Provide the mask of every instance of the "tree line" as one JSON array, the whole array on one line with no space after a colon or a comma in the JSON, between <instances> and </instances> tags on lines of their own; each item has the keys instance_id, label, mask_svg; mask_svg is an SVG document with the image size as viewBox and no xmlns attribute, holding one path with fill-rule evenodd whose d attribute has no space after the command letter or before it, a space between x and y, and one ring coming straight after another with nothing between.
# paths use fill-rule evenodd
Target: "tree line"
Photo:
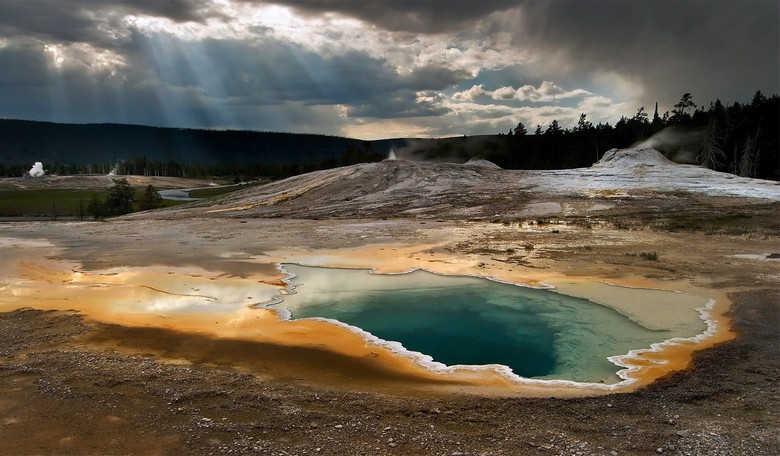
<instances>
[{"instance_id":1,"label":"tree line","mask_svg":"<svg viewBox=\"0 0 780 456\"><path fill-rule=\"evenodd\" d=\"M711 169L748 177L780 180L780 99L776 94L768 97L758 91L749 104L736 102L726 107L719 99L706 106L696 106L691 93L684 93L672 111L660 115L656 104L652 117L642 106L633 117L622 117L613 127L609 123L593 125L585 113L581 114L578 124L570 129L563 129L555 119L544 129L538 125L533 135L529 135L524 124L520 123L507 133L500 133L496 149L484 151L483 157L507 168L538 169L571 168L589 166L600 158L608 149L629 147L650 139L649 144L676 161L699 164Z\"/></svg>"},{"instance_id":2,"label":"tree line","mask_svg":"<svg viewBox=\"0 0 780 456\"><path fill-rule=\"evenodd\" d=\"M482 157L508 169L561 169L591 166L609 149L629 147L650 139L650 145L675 161L700 164L714 170L750 177L780 180L780 99L776 94L768 97L758 91L749 103L735 102L727 107L719 99L706 105L697 105L691 93L685 93L669 112L659 113L657 103L651 115L643 106L631 117L624 116L613 125L606 123L593 124L583 112L576 126L563 128L556 119L544 128L539 124L530 135L526 125L519 123L508 131L492 135L424 140L418 140L407 148L410 154L423 159L459 161ZM201 161L185 153L178 159L160 159L155 155L140 155L122 162L70 163L55 160L43 163L48 174L105 174L189 177L193 178L228 177L241 181L263 177L277 179L328 168L383 160L387 155L386 149L400 146L403 140L363 141L313 135L298 135L304 142L297 145L294 134L266 134L255 137L260 133L212 132L221 141L231 140L231 147L241 147L240 139L273 141L274 147L292 147L297 153L286 156L286 161L257 156L233 161ZM9 165L0 163L0 176L16 177L26 174L30 165ZM176 132L160 129L160 133L179 139L208 137L209 132L193 131ZM307 155L300 144L320 147L315 154Z\"/></svg>"},{"instance_id":3,"label":"tree line","mask_svg":"<svg viewBox=\"0 0 780 456\"><path fill-rule=\"evenodd\" d=\"M232 163L236 164L257 162L279 164L299 163L339 157L349 146L358 146L361 140L342 137L313 134L233 130L187 129L114 124L68 124L8 119L0 119L0 163L24 165L31 160L50 164L57 163L84 165L92 163L94 168L108 164L108 172L118 162L145 155L151 161L167 162L171 160L183 163Z\"/></svg>"},{"instance_id":4,"label":"tree line","mask_svg":"<svg viewBox=\"0 0 780 456\"><path fill-rule=\"evenodd\" d=\"M154 209L163 207L163 199L157 189L152 185L148 185L138 199L135 191L126 179L113 179L114 185L108 189L108 193L103 200L96 194L93 195L88 204L86 210L87 214L97 218L101 218L128 214L136 210L140 211Z\"/></svg>"},{"instance_id":5,"label":"tree line","mask_svg":"<svg viewBox=\"0 0 780 456\"><path fill-rule=\"evenodd\" d=\"M248 162L244 163L202 163L174 160L153 160L144 155L114 164L110 163L67 164L55 162L43 164L47 174L62 175L99 174L158 176L194 178L229 177L237 182L257 179L261 177L280 179L314 171L362 163L380 161L386 158L387 154L383 152L375 152L370 142L358 142L347 146L339 157L314 160L305 160L289 163ZM29 165L8 165L0 164L0 177L20 177L29 171Z\"/></svg>"}]
</instances>

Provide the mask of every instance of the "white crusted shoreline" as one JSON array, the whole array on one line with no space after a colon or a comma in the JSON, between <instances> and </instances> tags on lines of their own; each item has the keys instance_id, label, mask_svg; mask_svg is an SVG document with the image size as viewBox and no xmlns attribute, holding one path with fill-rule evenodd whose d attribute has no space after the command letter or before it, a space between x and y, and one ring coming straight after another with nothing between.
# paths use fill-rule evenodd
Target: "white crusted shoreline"
<instances>
[{"instance_id":1,"label":"white crusted shoreline","mask_svg":"<svg viewBox=\"0 0 780 456\"><path fill-rule=\"evenodd\" d=\"M610 384L591 382L582 382L559 379L540 379L528 378L515 374L510 367L499 364L477 365L449 365L436 361L429 355L408 349L400 342L385 340L361 328L334 319L319 317L308 317L303 319L323 322L340 327L361 336L367 343L384 348L398 355L412 360L417 364L432 372L440 374L452 374L457 371L471 371L477 373L483 371L491 371L499 374L511 382L521 385L582 388L591 390L618 391L629 387L638 381L633 375L640 371L643 367L631 364L631 360L647 360L642 355L649 353L660 353L670 346L686 343L700 343L713 336L718 328L718 322L712 318L712 310L716 303L715 299L687 295L680 291L673 291L660 288L647 288L616 284L604 281L600 283L606 286L645 293L652 292L670 293L679 298L686 297L707 302L706 304L695 308L698 318L707 326L704 331L688 337L675 337L654 343L648 348L639 348L631 350L625 354L611 356L607 358L614 365L621 368L614 374L622 380ZM537 286L497 278L490 275L475 275L459 275L459 276L485 279L499 283L534 289L548 290L563 294L586 299L597 304L609 307L632 319L630 315L626 315L624 306L618 305L619 298L607 299L600 293L588 293L586 289L580 288L579 293L570 294L572 286L566 287L569 292L563 292L555 285L543 283ZM401 275L420 270L443 276L449 275L423 268L412 268L396 272L379 272L379 268L337 266L291 261L276 264L278 269L284 276L283 281L286 285L279 295L295 294L299 284L292 283L297 275L287 270L285 264L333 269L364 270L371 274L384 275ZM273 300L256 306L272 310L283 320L292 320L291 311L282 305L284 298L280 296ZM666 364L665 360L651 360L656 364ZM652 309L650 313L658 315L657 309Z\"/></svg>"}]
</instances>

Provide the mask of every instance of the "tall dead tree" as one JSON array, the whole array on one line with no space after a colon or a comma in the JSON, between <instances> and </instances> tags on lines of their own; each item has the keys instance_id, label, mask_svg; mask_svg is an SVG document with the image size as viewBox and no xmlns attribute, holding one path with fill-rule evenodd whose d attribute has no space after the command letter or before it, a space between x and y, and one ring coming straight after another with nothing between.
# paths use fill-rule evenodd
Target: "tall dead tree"
<instances>
[{"instance_id":1,"label":"tall dead tree","mask_svg":"<svg viewBox=\"0 0 780 456\"><path fill-rule=\"evenodd\" d=\"M743 177L755 177L757 170L759 150L758 151L757 144L758 136L759 132L752 136L748 135L744 145L739 165L739 175Z\"/></svg>"},{"instance_id":2,"label":"tall dead tree","mask_svg":"<svg viewBox=\"0 0 780 456\"><path fill-rule=\"evenodd\" d=\"M717 118L712 117L707 125L701 152L697 158L700 164L710 169L716 170L723 166L726 155L723 149L723 137L718 124Z\"/></svg>"}]
</instances>

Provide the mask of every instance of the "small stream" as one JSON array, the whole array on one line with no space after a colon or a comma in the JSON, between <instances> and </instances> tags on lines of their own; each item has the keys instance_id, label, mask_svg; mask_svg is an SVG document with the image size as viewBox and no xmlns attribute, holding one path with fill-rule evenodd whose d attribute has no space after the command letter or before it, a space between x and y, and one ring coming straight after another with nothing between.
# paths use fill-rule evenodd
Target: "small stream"
<instances>
[{"instance_id":1,"label":"small stream","mask_svg":"<svg viewBox=\"0 0 780 456\"><path fill-rule=\"evenodd\" d=\"M176 189L160 190L159 193L163 199L177 201L198 201L204 198L197 198L189 196L189 191L196 189L192 188L190 189Z\"/></svg>"}]
</instances>

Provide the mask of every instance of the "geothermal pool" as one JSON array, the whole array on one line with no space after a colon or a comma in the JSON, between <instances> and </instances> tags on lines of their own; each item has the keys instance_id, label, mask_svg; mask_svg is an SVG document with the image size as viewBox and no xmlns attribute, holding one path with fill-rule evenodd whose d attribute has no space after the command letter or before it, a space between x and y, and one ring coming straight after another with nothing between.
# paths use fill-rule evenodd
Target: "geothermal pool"
<instances>
[{"instance_id":1,"label":"geothermal pool","mask_svg":"<svg viewBox=\"0 0 780 456\"><path fill-rule=\"evenodd\" d=\"M367 266L376 263L386 272L399 272L415 266L390 263L374 250L367 257L352 249L348 255L296 254L285 258L318 267L255 259L242 254L225 253L206 262L213 270L190 265L115 266L86 270L77 262L29 254L34 251L50 253L54 245L44 240L20 240L0 237L0 258L6 267L0 269L0 310L9 311L26 307L51 310L77 310L97 321L125 326L149 326L292 347L312 347L355 358L390 372L407 373L420 379L451 381L455 384L551 387L563 386L557 380L591 384L601 391L645 384L671 371L687 367L692 351L711 341L720 323L712 318L714 299L697 296L699 289L682 287L685 292L654 288L657 282L623 281L618 286L595 280L552 275L532 277L531 284L542 280L556 287L555 292L463 275L474 270L452 268L459 263L435 262L441 275L421 270L399 274L371 274ZM519 282L530 278L495 269L502 281ZM281 263L290 276L286 288L276 268Z\"/></svg>"},{"instance_id":2,"label":"geothermal pool","mask_svg":"<svg viewBox=\"0 0 780 456\"><path fill-rule=\"evenodd\" d=\"M284 316L294 320L311 318L326 319L344 325L393 350L416 358L433 369L464 365L469 366L501 365L510 368L515 375L527 378L595 383L615 383L621 380L616 374L622 368L609 360L629 354L633 350L650 348L652 344L675 338L690 338L707 330L704 320L696 319L669 329L652 328L610 307L545 289L535 289L473 277L438 275L420 270L404 274L386 275L372 274L367 270L312 267L284 263L283 268L289 273L291 294L283 296L283 301L271 306Z\"/></svg>"}]
</instances>

